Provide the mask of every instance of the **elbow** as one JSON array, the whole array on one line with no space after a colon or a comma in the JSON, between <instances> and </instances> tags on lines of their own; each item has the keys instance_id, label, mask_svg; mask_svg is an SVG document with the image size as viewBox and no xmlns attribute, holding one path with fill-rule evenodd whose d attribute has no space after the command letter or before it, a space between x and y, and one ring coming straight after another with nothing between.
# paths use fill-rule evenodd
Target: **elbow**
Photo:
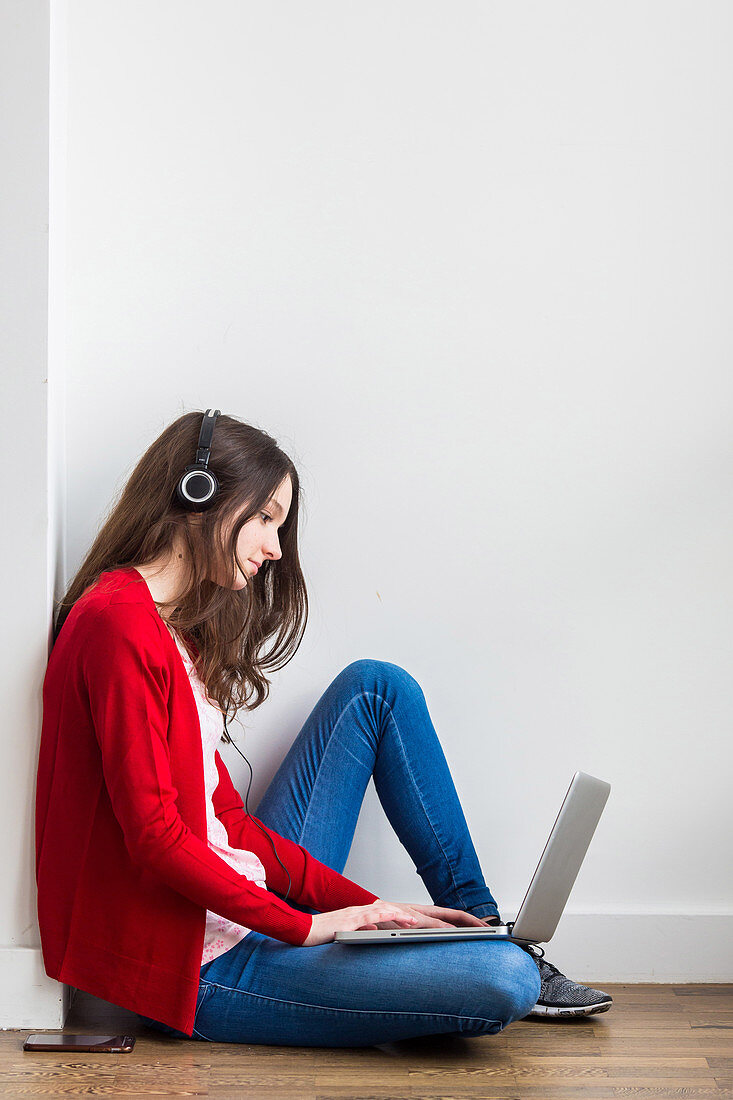
<instances>
[{"instance_id":1,"label":"elbow","mask_svg":"<svg viewBox=\"0 0 733 1100\"><path fill-rule=\"evenodd\" d=\"M124 835L125 845L133 862L144 868L154 869L169 860L171 854L183 844L187 830L181 821L180 828L175 826L161 827L159 823L152 822L147 827L126 831Z\"/></svg>"}]
</instances>

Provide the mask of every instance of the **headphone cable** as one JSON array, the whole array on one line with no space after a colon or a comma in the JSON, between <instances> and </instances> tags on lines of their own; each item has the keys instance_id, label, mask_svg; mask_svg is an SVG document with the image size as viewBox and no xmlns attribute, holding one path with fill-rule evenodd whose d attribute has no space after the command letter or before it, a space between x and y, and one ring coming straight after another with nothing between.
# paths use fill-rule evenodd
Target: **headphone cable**
<instances>
[{"instance_id":1,"label":"headphone cable","mask_svg":"<svg viewBox=\"0 0 733 1100\"><path fill-rule=\"evenodd\" d=\"M283 900L287 900L289 896L292 884L292 880L288 871L278 856L274 842L271 837L250 814L248 808L248 796L253 777L252 767L246 757L239 749L233 740L228 730L226 717L224 717L224 723L225 739L227 743L231 744L245 761L250 771L250 778L245 798L245 808L246 816L250 818L257 827L269 840L276 858L287 875L289 883L288 888Z\"/></svg>"}]
</instances>

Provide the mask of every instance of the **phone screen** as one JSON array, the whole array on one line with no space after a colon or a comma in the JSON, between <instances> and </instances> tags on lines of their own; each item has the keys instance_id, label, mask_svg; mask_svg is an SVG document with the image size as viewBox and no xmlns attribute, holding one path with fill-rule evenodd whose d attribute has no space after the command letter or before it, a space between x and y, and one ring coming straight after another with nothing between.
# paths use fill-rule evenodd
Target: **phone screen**
<instances>
[{"instance_id":1,"label":"phone screen","mask_svg":"<svg viewBox=\"0 0 733 1100\"><path fill-rule=\"evenodd\" d=\"M23 1051L44 1051L127 1052L133 1049L135 1042L135 1038L131 1036L117 1035L94 1035L88 1034L55 1033L51 1034L33 1034L28 1036L23 1045Z\"/></svg>"}]
</instances>

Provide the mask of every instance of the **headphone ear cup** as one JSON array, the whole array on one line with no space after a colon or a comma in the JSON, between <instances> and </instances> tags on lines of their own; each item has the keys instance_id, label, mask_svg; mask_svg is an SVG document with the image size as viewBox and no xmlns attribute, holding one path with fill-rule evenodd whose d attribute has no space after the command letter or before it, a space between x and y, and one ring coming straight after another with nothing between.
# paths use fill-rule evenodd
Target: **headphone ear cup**
<instances>
[{"instance_id":1,"label":"headphone ear cup","mask_svg":"<svg viewBox=\"0 0 733 1100\"><path fill-rule=\"evenodd\" d=\"M219 488L218 480L213 472L202 464L194 463L186 468L177 485L176 494L178 500L186 510L195 512L207 510L214 504Z\"/></svg>"}]
</instances>

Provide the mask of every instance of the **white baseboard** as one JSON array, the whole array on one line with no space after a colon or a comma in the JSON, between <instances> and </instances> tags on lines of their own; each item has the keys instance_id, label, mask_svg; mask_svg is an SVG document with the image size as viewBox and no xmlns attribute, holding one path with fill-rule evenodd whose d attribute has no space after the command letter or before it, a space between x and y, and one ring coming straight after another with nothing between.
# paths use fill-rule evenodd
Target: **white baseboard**
<instances>
[{"instance_id":1,"label":"white baseboard","mask_svg":"<svg viewBox=\"0 0 733 1100\"><path fill-rule=\"evenodd\" d=\"M579 914L565 913L550 943L542 945L548 960L573 979L590 985L607 983L718 983L733 982L733 914L638 914ZM504 920L512 919L513 914L501 912Z\"/></svg>"},{"instance_id":2,"label":"white baseboard","mask_svg":"<svg viewBox=\"0 0 733 1100\"><path fill-rule=\"evenodd\" d=\"M550 944L543 945L547 958L572 979L603 988L604 983L714 983L733 982L733 914L712 915L646 914L579 914L565 913ZM62 1029L70 1006L72 989L46 977L40 948L0 948L0 1029ZM514 913L502 912L503 919L513 919Z\"/></svg>"},{"instance_id":3,"label":"white baseboard","mask_svg":"<svg viewBox=\"0 0 733 1100\"><path fill-rule=\"evenodd\" d=\"M45 972L41 948L5 947L0 949L0 972L2 976L0 983L0 1030L12 1029L23 1030L30 1029L51 1030L62 1029L70 1006L72 989L48 977Z\"/></svg>"}]
</instances>

